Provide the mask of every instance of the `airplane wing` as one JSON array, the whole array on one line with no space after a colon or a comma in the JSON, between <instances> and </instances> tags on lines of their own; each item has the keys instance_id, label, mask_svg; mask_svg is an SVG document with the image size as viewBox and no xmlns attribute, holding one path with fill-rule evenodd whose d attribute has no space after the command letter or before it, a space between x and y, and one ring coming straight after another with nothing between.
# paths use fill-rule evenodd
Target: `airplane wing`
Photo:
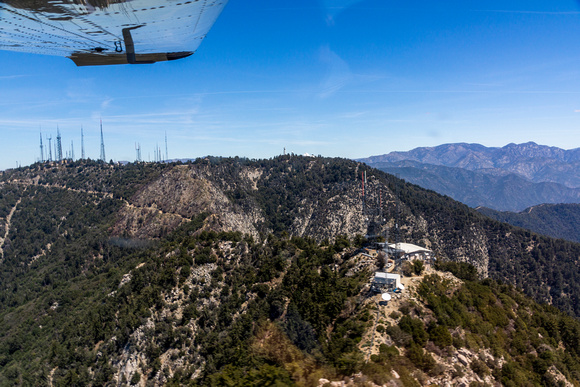
<instances>
[{"instance_id":1,"label":"airplane wing","mask_svg":"<svg viewBox=\"0 0 580 387\"><path fill-rule=\"evenodd\" d=\"M222 11L228 0L0 0L0 49L31 53L62 56L72 59L77 66L150 63L183 58L194 53Z\"/></svg>"}]
</instances>

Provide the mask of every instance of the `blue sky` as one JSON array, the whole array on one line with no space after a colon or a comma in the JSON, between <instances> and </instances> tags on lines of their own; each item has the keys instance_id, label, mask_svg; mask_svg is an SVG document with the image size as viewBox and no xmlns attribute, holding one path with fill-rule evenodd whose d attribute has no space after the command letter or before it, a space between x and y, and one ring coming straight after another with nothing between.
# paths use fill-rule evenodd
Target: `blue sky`
<instances>
[{"instance_id":1,"label":"blue sky","mask_svg":"<svg viewBox=\"0 0 580 387\"><path fill-rule=\"evenodd\" d=\"M84 127L86 155L92 158L99 158L99 119L102 119L108 160L135 160L135 141L141 144L143 159L153 159L155 144L164 149L164 136L167 131L169 158L190 158L211 155L269 158L286 151L355 158L453 142L476 142L490 147L530 141L569 149L580 147L580 4L575 1L429 1L341 0L249 1L231 0L194 56L173 62L136 66L77 67L66 58L0 51L0 169L29 164L39 159L39 130L55 137L58 124L66 150L73 140L76 157L80 156L80 127Z\"/></svg>"}]
</instances>

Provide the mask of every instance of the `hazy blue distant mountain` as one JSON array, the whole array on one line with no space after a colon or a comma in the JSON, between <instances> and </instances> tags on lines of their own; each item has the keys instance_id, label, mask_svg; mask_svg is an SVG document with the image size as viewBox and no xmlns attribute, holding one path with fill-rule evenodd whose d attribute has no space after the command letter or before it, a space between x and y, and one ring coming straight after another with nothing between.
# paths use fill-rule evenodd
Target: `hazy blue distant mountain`
<instances>
[{"instance_id":1,"label":"hazy blue distant mountain","mask_svg":"<svg viewBox=\"0 0 580 387\"><path fill-rule=\"evenodd\" d=\"M487 174L500 176L512 173L517 174L533 182L555 182L570 187L576 188L580 187L580 148L570 150L540 145L530 142L522 144L509 144L500 148L488 147L478 144L457 143L453 144L446 144L435 147L427 147L417 148L407 152L392 152L387 154L358 160L375 167L381 163L389 163L407 160L428 164L461 168L472 171L479 171Z\"/></svg>"},{"instance_id":2,"label":"hazy blue distant mountain","mask_svg":"<svg viewBox=\"0 0 580 387\"><path fill-rule=\"evenodd\" d=\"M392 163L382 162L371 165L388 173L395 174L412 183L451 197L472 207L482 206L502 211L521 211L526 208L542 203L580 203L580 188L570 188L558 183L546 182L535 183L515 174L508 174L496 175L454 167L426 164L413 161L400 161Z\"/></svg>"},{"instance_id":3,"label":"hazy blue distant mountain","mask_svg":"<svg viewBox=\"0 0 580 387\"><path fill-rule=\"evenodd\" d=\"M477 210L482 213L497 220L534 231L552 237L566 239L571 241L580 242L580 204L543 204L537 206L531 207L519 213L494 211L488 208L478 208Z\"/></svg>"}]
</instances>

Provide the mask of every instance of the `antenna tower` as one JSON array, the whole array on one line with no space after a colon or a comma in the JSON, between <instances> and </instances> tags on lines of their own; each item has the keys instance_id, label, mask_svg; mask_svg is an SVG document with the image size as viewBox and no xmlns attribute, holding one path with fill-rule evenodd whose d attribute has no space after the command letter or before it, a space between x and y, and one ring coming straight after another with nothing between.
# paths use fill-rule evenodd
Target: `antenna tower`
<instances>
[{"instance_id":1,"label":"antenna tower","mask_svg":"<svg viewBox=\"0 0 580 387\"><path fill-rule=\"evenodd\" d=\"M100 155L100 159L104 162L106 161L105 150L104 140L102 126L102 118L100 121L100 128L101 140Z\"/></svg>"},{"instance_id":2,"label":"antenna tower","mask_svg":"<svg viewBox=\"0 0 580 387\"><path fill-rule=\"evenodd\" d=\"M136 157L136 162L141 162L141 148L139 143L135 143Z\"/></svg>"},{"instance_id":3,"label":"antenna tower","mask_svg":"<svg viewBox=\"0 0 580 387\"><path fill-rule=\"evenodd\" d=\"M56 147L57 147L56 151L56 155L57 161L61 162L63 158L62 153L62 140L58 126L57 127L57 139L56 137L57 142Z\"/></svg>"},{"instance_id":4,"label":"antenna tower","mask_svg":"<svg viewBox=\"0 0 580 387\"><path fill-rule=\"evenodd\" d=\"M74 152L74 147L72 139L71 142L71 161L74 161L75 157Z\"/></svg>"},{"instance_id":5,"label":"antenna tower","mask_svg":"<svg viewBox=\"0 0 580 387\"><path fill-rule=\"evenodd\" d=\"M48 155L48 161L51 162L52 162L52 141L51 143L52 138L51 136L47 136L48 142L49 140Z\"/></svg>"},{"instance_id":6,"label":"antenna tower","mask_svg":"<svg viewBox=\"0 0 580 387\"><path fill-rule=\"evenodd\" d=\"M167 134L165 131L165 159L166 161L169 160L168 155L168 151L167 138Z\"/></svg>"},{"instance_id":7,"label":"antenna tower","mask_svg":"<svg viewBox=\"0 0 580 387\"><path fill-rule=\"evenodd\" d=\"M44 162L44 151L42 139L42 132L40 132L40 162Z\"/></svg>"},{"instance_id":8,"label":"antenna tower","mask_svg":"<svg viewBox=\"0 0 580 387\"><path fill-rule=\"evenodd\" d=\"M84 134L82 126L81 127L81 159L85 159L84 141Z\"/></svg>"},{"instance_id":9,"label":"antenna tower","mask_svg":"<svg viewBox=\"0 0 580 387\"><path fill-rule=\"evenodd\" d=\"M399 188L396 203L396 212L395 233L396 231L395 239L395 243L399 244L400 242L400 231L399 227L400 215L400 203L401 199L400 198L401 194L402 182L399 180L397 183L399 184ZM397 179L401 179L399 174L395 174L396 175Z\"/></svg>"}]
</instances>

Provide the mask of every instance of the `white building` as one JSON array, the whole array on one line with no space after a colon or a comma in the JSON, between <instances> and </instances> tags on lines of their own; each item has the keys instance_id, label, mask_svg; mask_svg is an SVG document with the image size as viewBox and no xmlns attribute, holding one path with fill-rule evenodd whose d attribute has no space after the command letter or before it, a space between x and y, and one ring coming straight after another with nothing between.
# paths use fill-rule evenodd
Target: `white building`
<instances>
[{"instance_id":1,"label":"white building","mask_svg":"<svg viewBox=\"0 0 580 387\"><path fill-rule=\"evenodd\" d=\"M390 255L405 260L417 260L430 261L435 258L431 250L413 244L407 243L392 243L390 244L384 244L383 250Z\"/></svg>"},{"instance_id":2,"label":"white building","mask_svg":"<svg viewBox=\"0 0 580 387\"><path fill-rule=\"evenodd\" d=\"M385 290L393 289L397 288L401 288L402 284L401 283L401 276L398 274L389 273L381 272L376 272L374 277L372 283L371 289L376 292L381 292Z\"/></svg>"}]
</instances>

